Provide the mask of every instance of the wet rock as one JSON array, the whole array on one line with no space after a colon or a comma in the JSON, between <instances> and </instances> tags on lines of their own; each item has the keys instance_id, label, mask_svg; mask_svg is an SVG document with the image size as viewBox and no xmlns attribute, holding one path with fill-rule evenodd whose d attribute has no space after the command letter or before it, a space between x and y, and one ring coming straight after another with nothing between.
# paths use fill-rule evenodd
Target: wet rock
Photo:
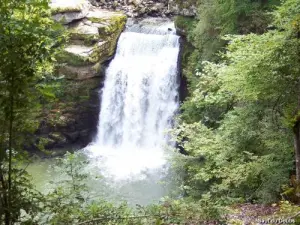
<instances>
[{"instance_id":1,"label":"wet rock","mask_svg":"<svg viewBox=\"0 0 300 225\"><path fill-rule=\"evenodd\" d=\"M70 40L64 51L60 53L57 59L59 65L56 69L60 80L55 91L58 93L56 101L50 103L44 104L42 112L38 119L40 120L40 126L35 135L36 143L32 148L37 149L43 145L47 150L59 151L63 149L81 148L86 146L93 138L97 130L98 116L100 108L99 90L103 81L103 71L108 61L113 55L116 49L118 38L125 26L127 18L124 13L118 13L96 8L87 1L81 0L66 1L62 0L52 0L51 6L52 10L53 18L65 25L70 34ZM108 3L112 4L112 2L102 0L99 4ZM115 4L119 5L121 3L115 0Z\"/></svg>"},{"instance_id":2,"label":"wet rock","mask_svg":"<svg viewBox=\"0 0 300 225\"><path fill-rule=\"evenodd\" d=\"M67 79L76 80L83 80L93 78L93 77L100 76L99 74L100 70L101 67L96 64L93 66L83 66L79 67L66 65L67 66L63 66L58 70L60 74L64 74Z\"/></svg>"},{"instance_id":3,"label":"wet rock","mask_svg":"<svg viewBox=\"0 0 300 225\"><path fill-rule=\"evenodd\" d=\"M68 139L69 140L72 142L76 142L78 139L80 135L80 132L78 131L74 131L76 132L71 132L65 133L65 135Z\"/></svg>"}]
</instances>

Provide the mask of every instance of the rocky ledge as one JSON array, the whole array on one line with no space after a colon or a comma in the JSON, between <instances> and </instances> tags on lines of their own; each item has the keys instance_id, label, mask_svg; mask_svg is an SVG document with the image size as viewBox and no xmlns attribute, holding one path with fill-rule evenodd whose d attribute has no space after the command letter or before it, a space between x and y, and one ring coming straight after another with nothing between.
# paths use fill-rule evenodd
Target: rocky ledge
<instances>
[{"instance_id":1,"label":"rocky ledge","mask_svg":"<svg viewBox=\"0 0 300 225\"><path fill-rule=\"evenodd\" d=\"M36 145L37 148L45 148L46 150L61 149L81 148L87 145L92 139L97 130L98 116L100 108L99 90L104 77L104 68L115 52L118 38L125 26L127 17L122 12L112 12L97 8L91 5L88 1L78 0L53 0L51 6L53 18L64 25L69 33L69 43L58 58L57 74L59 78L55 83L55 93L56 97L54 101L44 104L40 126L36 134L37 138Z\"/></svg>"},{"instance_id":2,"label":"rocky ledge","mask_svg":"<svg viewBox=\"0 0 300 225\"><path fill-rule=\"evenodd\" d=\"M90 0L91 4L97 7L100 7L105 9L124 12L127 16L131 17L154 16L162 17L166 17L174 15L191 16L195 16L197 12L197 0L186 0L184 1L180 0Z\"/></svg>"}]
</instances>

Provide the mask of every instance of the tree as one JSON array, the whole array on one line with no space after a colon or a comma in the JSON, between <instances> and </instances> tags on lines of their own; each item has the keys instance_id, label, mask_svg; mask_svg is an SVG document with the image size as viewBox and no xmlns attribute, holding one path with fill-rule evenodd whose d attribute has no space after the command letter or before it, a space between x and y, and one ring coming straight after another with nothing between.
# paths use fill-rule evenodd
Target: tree
<instances>
[{"instance_id":1,"label":"tree","mask_svg":"<svg viewBox=\"0 0 300 225\"><path fill-rule=\"evenodd\" d=\"M222 59L218 53L226 51L226 44L228 44L228 40L221 39L223 36L229 34L243 34L241 35L252 33L261 34L267 31L268 26L271 21L271 17L268 12L276 5L280 2L277 0L266 1L260 0L249 1L241 0L234 1L228 0L218 1L220 0L199 0L198 15L193 25L189 25L193 27L188 30L188 39L194 47L193 51L189 50L188 44L184 46L183 54L187 51L190 55L187 60L183 60L183 72L188 81L189 88L188 92L192 93L195 89L199 89L199 82L200 76L195 75L203 70L203 61L222 62ZM188 122L201 120L203 121L209 119L208 124L215 128L218 126L220 120L226 112L226 110L222 111L224 107L218 108L206 107L200 107L190 100L183 103L183 119ZM228 110L232 104L228 104L228 108L224 108ZM201 83L202 88L207 89Z\"/></svg>"},{"instance_id":2,"label":"tree","mask_svg":"<svg viewBox=\"0 0 300 225\"><path fill-rule=\"evenodd\" d=\"M220 36L227 34L237 34L260 33L264 33L270 20L268 16L265 12L273 5L279 2L275 0L267 2L263 0L236 0L238 1L226 0L221 1L217 0L210 1L208 0L199 0L198 21L192 34L191 38L196 48L201 52L202 60L214 60L218 59L216 53L226 43Z\"/></svg>"},{"instance_id":3,"label":"tree","mask_svg":"<svg viewBox=\"0 0 300 225\"><path fill-rule=\"evenodd\" d=\"M22 203L22 199L15 199L15 197L20 196L12 192L18 190L16 172L16 168L14 168L14 159L20 154L25 142L28 142L28 132L32 132L37 128L38 124L34 119L39 112L38 96L41 94L37 86L53 69L54 56L59 46L63 41L62 30L51 18L51 15L47 0L4 0L0 2L0 125L1 129L0 134L0 202L1 207L0 212L0 221L4 220L6 225L12 224L17 219Z\"/></svg>"},{"instance_id":4,"label":"tree","mask_svg":"<svg viewBox=\"0 0 300 225\"><path fill-rule=\"evenodd\" d=\"M230 35L225 36L225 41L229 43L225 52L220 54L221 63L205 63L204 68L199 75L199 82L196 90L188 101L193 107L200 108L199 118L196 122L183 123L179 126L178 135L179 141L191 158L187 163L188 176L185 182L187 191L191 196L202 198L202 194L211 194L214 200L221 199L226 202L239 201L252 201L271 202L277 199L283 184L287 183L293 167L292 159L293 135L295 140L296 170L296 177L299 182L300 161L299 156L299 116L300 54L299 30L300 0L286 0L273 14L273 29L262 34ZM214 117L217 111L220 117ZM214 124L207 123L206 118ZM231 107L223 107L230 103ZM207 108L211 112L205 112ZM216 122L220 126L215 126Z\"/></svg>"},{"instance_id":5,"label":"tree","mask_svg":"<svg viewBox=\"0 0 300 225\"><path fill-rule=\"evenodd\" d=\"M290 124L292 127L294 135L295 160L296 162L296 179L299 184L300 182L300 120L299 116L300 108L300 94L299 90L300 86L300 42L300 1L295 0L291 0L286 2L279 9L275 15L275 26L285 31L287 35L286 36L286 44L289 48L284 50L293 50L294 55L291 54L293 62L289 65L291 67L295 66L292 71L293 72L289 75L296 76L295 86L294 86L297 96L296 105L291 113L289 111L287 116L291 123Z\"/></svg>"},{"instance_id":6,"label":"tree","mask_svg":"<svg viewBox=\"0 0 300 225\"><path fill-rule=\"evenodd\" d=\"M227 58L228 65L223 75L224 88L234 93L241 102L256 102L262 105L266 108L273 109L270 115L279 121L280 126L287 128L292 128L294 135L294 140L296 160L296 179L300 182L300 158L299 121L298 116L300 107L299 103L300 95L299 91L300 87L300 19L300 9L298 0L288 0L274 12L275 20L274 25L277 29L261 35L234 36L230 37L231 43L228 48L228 52L225 57Z\"/></svg>"}]
</instances>

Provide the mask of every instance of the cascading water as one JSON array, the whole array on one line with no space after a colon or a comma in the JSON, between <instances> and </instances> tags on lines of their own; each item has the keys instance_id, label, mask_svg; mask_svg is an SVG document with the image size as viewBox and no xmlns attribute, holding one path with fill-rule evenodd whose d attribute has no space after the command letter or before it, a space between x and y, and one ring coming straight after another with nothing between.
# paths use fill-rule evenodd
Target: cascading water
<instances>
[{"instance_id":1,"label":"cascading water","mask_svg":"<svg viewBox=\"0 0 300 225\"><path fill-rule=\"evenodd\" d=\"M106 172L118 179L122 179L135 176L146 170L156 169L161 167L165 164L164 153L164 148L168 141L167 130L172 127L172 119L178 107L177 61L179 52L179 38L175 33L173 22L154 19L148 19L136 24L129 25L126 30L120 37L115 57L110 64L106 72L106 77L102 97L102 105L99 120L97 139L88 147L94 156L99 156L103 159L101 162Z\"/></svg>"},{"instance_id":2,"label":"cascading water","mask_svg":"<svg viewBox=\"0 0 300 225\"><path fill-rule=\"evenodd\" d=\"M173 23L164 19L146 19L134 24L134 21L128 22L126 29L119 38L116 54L106 72L106 80L101 94L102 102L98 127L98 133L93 142L81 152L84 161L89 163L80 169L89 176L85 181L89 191L88 199L104 199L115 202L126 201L130 204L140 204L144 205L155 202L175 189L173 183L173 174L169 167L166 159L171 151L167 151L167 146L173 147L173 143L169 139L167 131L172 128L173 118L178 108L178 96L177 63L179 51L179 37L175 35L175 29ZM52 189L44 179L53 180L58 183L67 178L62 174L58 174L48 166L54 162L50 162L33 165L31 171L39 171L38 176L43 177L43 182L39 185L41 189L46 192Z\"/></svg>"}]
</instances>

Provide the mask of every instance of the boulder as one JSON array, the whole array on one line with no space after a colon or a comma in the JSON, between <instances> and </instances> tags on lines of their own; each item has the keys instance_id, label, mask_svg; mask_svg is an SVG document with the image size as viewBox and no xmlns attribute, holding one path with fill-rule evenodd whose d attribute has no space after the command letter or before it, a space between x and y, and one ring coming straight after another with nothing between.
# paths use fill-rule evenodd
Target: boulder
<instances>
[{"instance_id":1,"label":"boulder","mask_svg":"<svg viewBox=\"0 0 300 225\"><path fill-rule=\"evenodd\" d=\"M92 66L83 66L79 67L68 65L63 66L58 69L59 73L60 74L65 76L67 78L65 79L76 80L83 80L92 78L98 76L100 76L100 71L101 67L99 63L96 64Z\"/></svg>"},{"instance_id":2,"label":"boulder","mask_svg":"<svg viewBox=\"0 0 300 225\"><path fill-rule=\"evenodd\" d=\"M80 43L83 45L92 45L96 42L99 41L100 37L99 35L98 28L99 25L93 23L87 19L86 18L82 20L71 24L68 27L70 34L71 43Z\"/></svg>"},{"instance_id":3,"label":"boulder","mask_svg":"<svg viewBox=\"0 0 300 225\"><path fill-rule=\"evenodd\" d=\"M79 20L85 18L89 11L91 7L91 4L86 0L67 0L69 1L63 0L53 0L50 4L51 9L53 17L54 20L62 23L63 24L68 24L74 21Z\"/></svg>"},{"instance_id":4,"label":"boulder","mask_svg":"<svg viewBox=\"0 0 300 225\"><path fill-rule=\"evenodd\" d=\"M118 38L125 26L126 20L125 14L115 13L95 9L90 11L86 18L78 22L69 25L70 35L70 40L71 44L67 46L63 52L62 51L58 57L58 61L62 64L58 70L61 75L65 75L66 79L72 79L79 80L88 79L93 77L100 76L101 68L101 64L103 63L112 57L116 48Z\"/></svg>"}]
</instances>

